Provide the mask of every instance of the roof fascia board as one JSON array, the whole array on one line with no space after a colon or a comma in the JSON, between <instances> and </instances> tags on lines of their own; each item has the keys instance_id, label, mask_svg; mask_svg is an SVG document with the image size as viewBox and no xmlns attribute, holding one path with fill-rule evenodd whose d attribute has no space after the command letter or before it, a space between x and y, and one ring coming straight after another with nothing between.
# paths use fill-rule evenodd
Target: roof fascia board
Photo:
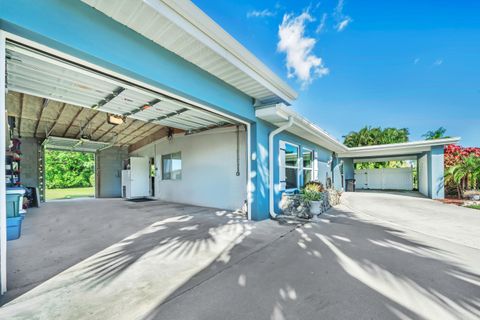
<instances>
[{"instance_id":1,"label":"roof fascia board","mask_svg":"<svg viewBox=\"0 0 480 320\"><path fill-rule=\"evenodd\" d=\"M369 146L350 148L348 148L348 151L340 154L341 157L362 157L374 155L387 155L390 153L396 153L409 154L418 153L422 152L429 151L431 147L438 146L453 144L458 143L461 139L458 137L452 137L454 138L449 138L433 140L428 140L418 141L403 143Z\"/></svg>"},{"instance_id":2,"label":"roof fascia board","mask_svg":"<svg viewBox=\"0 0 480 320\"><path fill-rule=\"evenodd\" d=\"M294 118L294 125L302 129L319 138L320 141L312 141L320 145L325 146L338 153L339 157L345 158L364 157L369 157L409 155L416 154L423 152L429 151L432 147L458 143L461 137L455 137L442 139L417 141L404 143L390 144L370 146L350 148L341 143L316 125L296 113L288 107L282 104L275 104L273 105L262 106L256 108L256 116L275 125L284 122L291 116ZM293 129L287 129L288 132Z\"/></svg>"},{"instance_id":3,"label":"roof fascia board","mask_svg":"<svg viewBox=\"0 0 480 320\"><path fill-rule=\"evenodd\" d=\"M163 0L143 0L144 3L171 21L179 27L218 54L253 79L258 82L290 105L297 97L297 93L285 83L246 49L205 14L192 3Z\"/></svg>"}]
</instances>

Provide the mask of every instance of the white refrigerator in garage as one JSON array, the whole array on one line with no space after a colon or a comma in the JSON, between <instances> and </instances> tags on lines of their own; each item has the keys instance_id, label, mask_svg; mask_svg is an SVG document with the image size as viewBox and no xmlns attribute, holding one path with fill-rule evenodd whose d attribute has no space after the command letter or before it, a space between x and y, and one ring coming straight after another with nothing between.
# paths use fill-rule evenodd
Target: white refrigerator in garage
<instances>
[{"instance_id":1,"label":"white refrigerator in garage","mask_svg":"<svg viewBox=\"0 0 480 320\"><path fill-rule=\"evenodd\" d=\"M124 170L122 170L122 197L127 199L134 198L148 197L150 194L150 169L149 158L143 157L131 157L126 160L124 166Z\"/></svg>"}]
</instances>

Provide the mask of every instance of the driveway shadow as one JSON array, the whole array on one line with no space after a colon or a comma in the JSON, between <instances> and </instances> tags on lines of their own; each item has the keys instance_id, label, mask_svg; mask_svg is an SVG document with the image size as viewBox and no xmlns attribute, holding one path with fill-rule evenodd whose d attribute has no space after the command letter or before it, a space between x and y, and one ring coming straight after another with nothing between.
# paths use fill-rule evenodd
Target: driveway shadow
<instances>
[{"instance_id":1,"label":"driveway shadow","mask_svg":"<svg viewBox=\"0 0 480 320\"><path fill-rule=\"evenodd\" d=\"M182 319L367 319L478 319L480 315L480 276L472 266L464 263L463 256L456 252L456 246L446 247L428 244L424 241L413 238L399 229L360 220L345 209L332 209L317 222L304 224L258 250L226 266L218 261L211 264L173 293L141 319L174 319L180 315ZM242 246L235 246L230 252L230 256L242 255ZM471 249L465 247L467 256ZM478 252L470 251L478 256Z\"/></svg>"}]
</instances>

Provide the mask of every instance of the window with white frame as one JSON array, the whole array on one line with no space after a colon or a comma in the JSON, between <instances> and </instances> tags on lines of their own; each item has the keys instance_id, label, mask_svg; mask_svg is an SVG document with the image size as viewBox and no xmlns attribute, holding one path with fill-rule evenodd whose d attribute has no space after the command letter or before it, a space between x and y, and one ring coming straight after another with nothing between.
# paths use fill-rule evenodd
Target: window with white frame
<instances>
[{"instance_id":1,"label":"window with white frame","mask_svg":"<svg viewBox=\"0 0 480 320\"><path fill-rule=\"evenodd\" d=\"M182 172L182 167L181 152L176 152L178 153L174 153L162 155L162 180L181 180Z\"/></svg>"},{"instance_id":2,"label":"window with white frame","mask_svg":"<svg viewBox=\"0 0 480 320\"><path fill-rule=\"evenodd\" d=\"M299 147L295 145L281 141L280 146L280 155L281 159L280 168L280 181L282 188L280 189L295 189L299 187L298 179L299 167Z\"/></svg>"},{"instance_id":3,"label":"window with white frame","mask_svg":"<svg viewBox=\"0 0 480 320\"><path fill-rule=\"evenodd\" d=\"M303 166L302 170L303 178L303 184L305 184L309 182L314 180L313 168L314 160L314 154L312 150L303 147L302 152L302 158Z\"/></svg>"}]
</instances>

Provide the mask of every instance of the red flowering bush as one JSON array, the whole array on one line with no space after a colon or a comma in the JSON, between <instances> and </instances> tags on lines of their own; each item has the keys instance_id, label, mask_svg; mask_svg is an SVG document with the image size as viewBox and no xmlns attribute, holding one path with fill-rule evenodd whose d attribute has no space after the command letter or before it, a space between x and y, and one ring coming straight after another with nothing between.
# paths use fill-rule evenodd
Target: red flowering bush
<instances>
[{"instance_id":1,"label":"red flowering bush","mask_svg":"<svg viewBox=\"0 0 480 320\"><path fill-rule=\"evenodd\" d=\"M452 196L456 194L459 198L461 194L463 194L462 190L471 186L475 188L475 185L478 189L479 182L478 178L474 180L474 177L470 180L468 175L464 178L460 185L455 184L452 179L448 179L447 176L451 176L450 172L460 165L465 164L466 159L472 156L480 159L480 148L476 147L463 147L456 145L447 145L444 149L444 161L445 171L447 175L445 181L445 193Z\"/></svg>"},{"instance_id":2,"label":"red flowering bush","mask_svg":"<svg viewBox=\"0 0 480 320\"><path fill-rule=\"evenodd\" d=\"M446 169L452 166L456 165L472 154L476 156L476 157L480 157L480 148L476 147L463 147L456 145L447 145L444 149L444 164Z\"/></svg>"}]
</instances>

